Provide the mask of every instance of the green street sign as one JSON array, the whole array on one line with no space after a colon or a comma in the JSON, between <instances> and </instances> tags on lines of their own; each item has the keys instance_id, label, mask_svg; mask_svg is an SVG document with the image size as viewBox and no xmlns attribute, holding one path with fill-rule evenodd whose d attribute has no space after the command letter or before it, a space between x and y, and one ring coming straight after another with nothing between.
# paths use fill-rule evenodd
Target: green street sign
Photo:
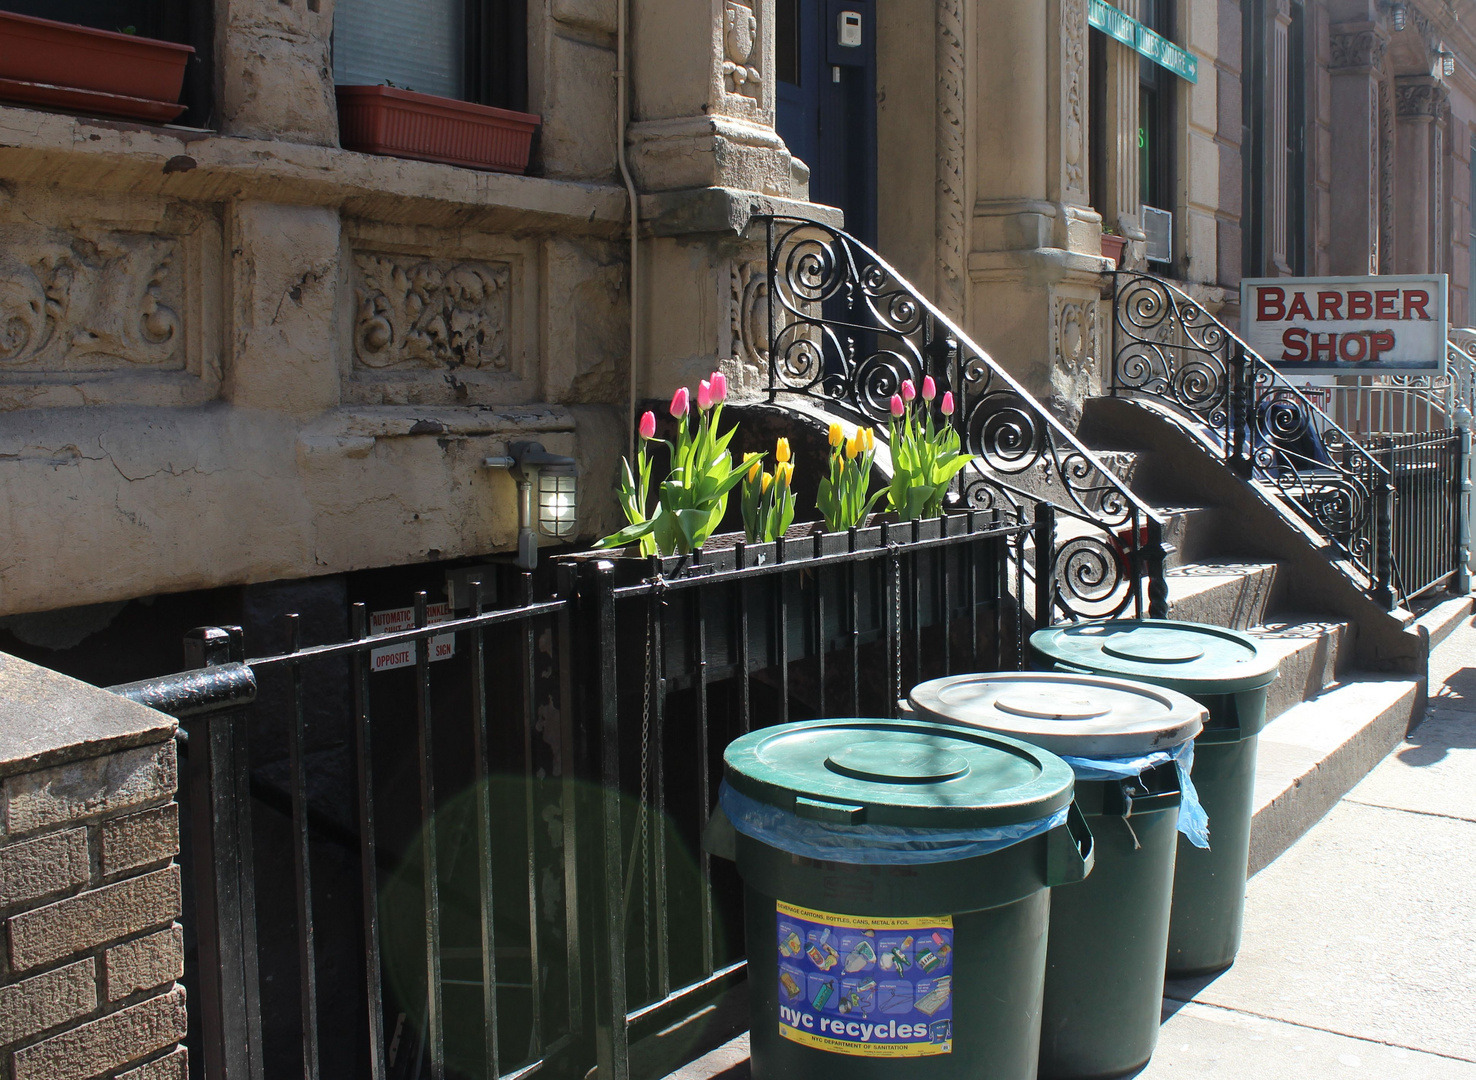
<instances>
[{"instance_id":1,"label":"green street sign","mask_svg":"<svg viewBox=\"0 0 1476 1080\"><path fill-rule=\"evenodd\" d=\"M1114 7L1105 0L1089 0L1088 23L1108 36L1132 48L1143 56L1191 83L1197 84L1197 60L1188 52Z\"/></svg>"}]
</instances>

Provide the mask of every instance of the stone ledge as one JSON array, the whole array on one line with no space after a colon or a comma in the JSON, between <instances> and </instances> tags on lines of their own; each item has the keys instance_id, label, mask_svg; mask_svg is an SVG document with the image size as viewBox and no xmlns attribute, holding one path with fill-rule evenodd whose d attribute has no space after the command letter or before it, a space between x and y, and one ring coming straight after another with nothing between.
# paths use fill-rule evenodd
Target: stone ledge
<instances>
[{"instance_id":1,"label":"stone ledge","mask_svg":"<svg viewBox=\"0 0 1476 1080\"><path fill-rule=\"evenodd\" d=\"M244 200L340 206L348 216L431 225L471 227L490 230L537 227L548 232L619 236L625 227L627 199L623 188L610 182L578 182L481 171L409 159L375 156L332 147L224 136L212 132L88 118L0 106L0 170L9 182L87 186L88 191L151 194L201 202Z\"/></svg>"},{"instance_id":2,"label":"stone ledge","mask_svg":"<svg viewBox=\"0 0 1476 1080\"><path fill-rule=\"evenodd\" d=\"M173 737L177 724L174 719L90 685L5 654L0 654L0 776L9 776L83 758L95 757L139 746L161 743Z\"/></svg>"}]
</instances>

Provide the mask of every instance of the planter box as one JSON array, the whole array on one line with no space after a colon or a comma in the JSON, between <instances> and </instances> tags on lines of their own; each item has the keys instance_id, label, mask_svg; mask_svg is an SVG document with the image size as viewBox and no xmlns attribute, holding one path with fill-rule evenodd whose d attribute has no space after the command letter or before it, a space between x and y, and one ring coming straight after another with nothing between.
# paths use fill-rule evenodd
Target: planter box
<instances>
[{"instance_id":1,"label":"planter box","mask_svg":"<svg viewBox=\"0 0 1476 1080\"><path fill-rule=\"evenodd\" d=\"M410 158L485 170L521 173L526 171L533 133L541 122L538 116L385 86L340 86L336 88L340 125L340 142L345 149L381 155Z\"/></svg>"},{"instance_id":2,"label":"planter box","mask_svg":"<svg viewBox=\"0 0 1476 1080\"><path fill-rule=\"evenodd\" d=\"M185 110L178 103L187 62L195 50L189 46L89 28L56 21L0 12L0 96L10 101L154 121L173 119Z\"/></svg>"},{"instance_id":3,"label":"planter box","mask_svg":"<svg viewBox=\"0 0 1476 1080\"><path fill-rule=\"evenodd\" d=\"M1121 268L1126 239L1124 236L1118 235L1102 234L1101 239L1101 254L1105 257L1113 260L1115 267Z\"/></svg>"}]
</instances>

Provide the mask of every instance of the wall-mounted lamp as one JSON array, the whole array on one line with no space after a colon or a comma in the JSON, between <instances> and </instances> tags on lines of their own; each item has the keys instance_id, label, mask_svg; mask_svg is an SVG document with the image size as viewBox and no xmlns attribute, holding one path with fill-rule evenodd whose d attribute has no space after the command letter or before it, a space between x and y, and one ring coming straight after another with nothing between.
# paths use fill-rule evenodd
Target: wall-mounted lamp
<instances>
[{"instance_id":1,"label":"wall-mounted lamp","mask_svg":"<svg viewBox=\"0 0 1476 1080\"><path fill-rule=\"evenodd\" d=\"M541 443L517 442L508 446L509 455L487 458L484 463L487 467L508 469L519 487L519 527L517 565L526 570L534 569L537 561L537 533L553 539L565 539L573 534L576 522L577 506L577 468L573 458L547 452Z\"/></svg>"},{"instance_id":2,"label":"wall-mounted lamp","mask_svg":"<svg viewBox=\"0 0 1476 1080\"><path fill-rule=\"evenodd\" d=\"M1444 77L1452 77L1455 73L1455 65L1456 59L1455 54L1446 50L1443 46L1435 53L1440 59L1441 72Z\"/></svg>"},{"instance_id":3,"label":"wall-mounted lamp","mask_svg":"<svg viewBox=\"0 0 1476 1080\"><path fill-rule=\"evenodd\" d=\"M1397 32L1401 32L1406 29L1408 18L1408 13L1406 4L1397 0L1389 6L1392 29Z\"/></svg>"}]
</instances>

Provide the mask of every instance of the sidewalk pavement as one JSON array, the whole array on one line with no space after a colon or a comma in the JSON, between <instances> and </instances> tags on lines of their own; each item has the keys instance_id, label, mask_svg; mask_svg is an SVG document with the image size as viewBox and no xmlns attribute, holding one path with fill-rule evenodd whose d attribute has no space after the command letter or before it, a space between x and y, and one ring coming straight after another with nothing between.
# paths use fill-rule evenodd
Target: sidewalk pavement
<instances>
[{"instance_id":1,"label":"sidewalk pavement","mask_svg":"<svg viewBox=\"0 0 1476 1080\"><path fill-rule=\"evenodd\" d=\"M1233 968L1213 978L1170 983L1166 991L1159 1047L1137 1080L1357 1080L1476 1080L1476 619L1468 618L1430 655L1428 708L1422 724L1313 828L1249 882L1243 948ZM746 1033L666 1080L748 1080Z\"/></svg>"},{"instance_id":2,"label":"sidewalk pavement","mask_svg":"<svg viewBox=\"0 0 1476 1080\"><path fill-rule=\"evenodd\" d=\"M1249 883L1243 948L1234 967L1214 979L1171 983L1167 989L1159 1049L1139 1080L1210 1078L1269 1080L1361 1076L1387 1080L1476 1080L1476 626L1468 619L1430 655L1429 705L1424 722L1317 825Z\"/></svg>"}]
</instances>

